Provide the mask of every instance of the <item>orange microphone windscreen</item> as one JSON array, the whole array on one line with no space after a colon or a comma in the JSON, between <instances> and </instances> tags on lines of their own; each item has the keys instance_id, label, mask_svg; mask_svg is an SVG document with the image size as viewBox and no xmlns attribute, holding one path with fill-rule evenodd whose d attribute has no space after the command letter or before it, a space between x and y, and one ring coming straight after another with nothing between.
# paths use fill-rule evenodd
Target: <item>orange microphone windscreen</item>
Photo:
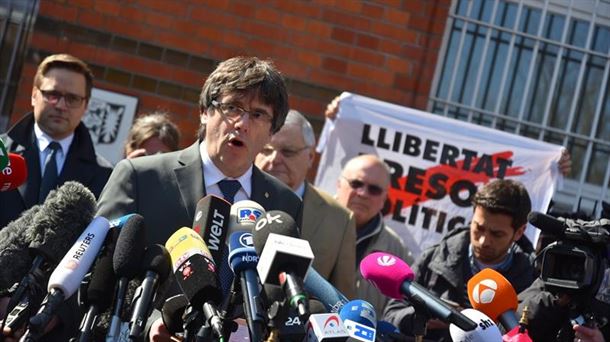
<instances>
[{"instance_id":1,"label":"orange microphone windscreen","mask_svg":"<svg viewBox=\"0 0 610 342\"><path fill-rule=\"evenodd\" d=\"M515 311L518 305L517 294L510 282L503 276L495 270L489 268L485 268L470 279L467 284L469 301L473 308L482 312L497 322L499 319L500 315L510 310Z\"/></svg>"}]
</instances>

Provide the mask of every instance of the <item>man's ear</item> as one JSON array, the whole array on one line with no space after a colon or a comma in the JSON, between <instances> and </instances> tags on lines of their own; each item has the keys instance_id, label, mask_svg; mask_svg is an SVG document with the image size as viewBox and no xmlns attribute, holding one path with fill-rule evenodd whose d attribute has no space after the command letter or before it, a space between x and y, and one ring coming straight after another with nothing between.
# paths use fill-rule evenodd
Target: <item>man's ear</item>
<instances>
[{"instance_id":1,"label":"man's ear","mask_svg":"<svg viewBox=\"0 0 610 342\"><path fill-rule=\"evenodd\" d=\"M34 87L32 88L31 101L31 105L34 106L36 101L36 87Z\"/></svg>"},{"instance_id":2,"label":"man's ear","mask_svg":"<svg viewBox=\"0 0 610 342\"><path fill-rule=\"evenodd\" d=\"M515 231L515 236L514 234L513 242L515 242L519 240L523 235L526 228L526 224L523 225Z\"/></svg>"}]
</instances>

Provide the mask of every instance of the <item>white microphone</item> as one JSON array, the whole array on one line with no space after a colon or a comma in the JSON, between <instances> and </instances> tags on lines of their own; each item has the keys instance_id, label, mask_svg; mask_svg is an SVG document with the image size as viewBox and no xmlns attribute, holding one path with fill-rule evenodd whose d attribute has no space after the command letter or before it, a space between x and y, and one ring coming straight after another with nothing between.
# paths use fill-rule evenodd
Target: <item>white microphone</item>
<instances>
[{"instance_id":1,"label":"white microphone","mask_svg":"<svg viewBox=\"0 0 610 342\"><path fill-rule=\"evenodd\" d=\"M473 330L468 331L464 331L454 324L450 324L449 329L451 338L455 342L502 342L502 336L498 327L492 319L480 311L473 309L465 309L460 312L476 323L477 327Z\"/></svg>"},{"instance_id":2,"label":"white microphone","mask_svg":"<svg viewBox=\"0 0 610 342\"><path fill-rule=\"evenodd\" d=\"M328 313L324 314L314 314L310 315L306 328L306 336L305 341L310 342L334 342L345 341L349 338L349 334L345 328L341 319L337 313Z\"/></svg>"},{"instance_id":3,"label":"white microphone","mask_svg":"<svg viewBox=\"0 0 610 342\"><path fill-rule=\"evenodd\" d=\"M30 319L29 329L25 335L39 336L47 325L61 303L75 293L79 287L81 282L85 275L89 270L103 244L110 225L106 218L98 216L94 218L63 258L50 276L47 287L48 293L37 314Z\"/></svg>"}]
</instances>

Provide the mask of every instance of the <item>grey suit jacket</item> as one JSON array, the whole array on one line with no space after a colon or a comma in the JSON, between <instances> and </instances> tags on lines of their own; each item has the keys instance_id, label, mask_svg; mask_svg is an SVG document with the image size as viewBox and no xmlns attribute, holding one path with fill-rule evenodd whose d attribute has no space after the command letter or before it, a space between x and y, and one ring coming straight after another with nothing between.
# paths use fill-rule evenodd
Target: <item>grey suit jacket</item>
<instances>
[{"instance_id":1,"label":"grey suit jacket","mask_svg":"<svg viewBox=\"0 0 610 342\"><path fill-rule=\"evenodd\" d=\"M355 246L356 234L355 221L351 212L342 206L328 194L316 188L310 184L306 184L303 200L303 211L302 238L309 241L315 256L313 266L320 274L328 280L349 299L355 299L355 253Z\"/></svg>"},{"instance_id":2,"label":"grey suit jacket","mask_svg":"<svg viewBox=\"0 0 610 342\"><path fill-rule=\"evenodd\" d=\"M174 231L182 227L191 227L197 202L206 195L202 164L198 141L185 149L169 153L123 160L117 164L98 201L98 215L111 219L131 213L138 213L144 217L147 244L164 244ZM301 201L292 191L276 179L254 167L252 177L252 191L251 200L258 202L266 210L283 210L300 223Z\"/></svg>"}]
</instances>

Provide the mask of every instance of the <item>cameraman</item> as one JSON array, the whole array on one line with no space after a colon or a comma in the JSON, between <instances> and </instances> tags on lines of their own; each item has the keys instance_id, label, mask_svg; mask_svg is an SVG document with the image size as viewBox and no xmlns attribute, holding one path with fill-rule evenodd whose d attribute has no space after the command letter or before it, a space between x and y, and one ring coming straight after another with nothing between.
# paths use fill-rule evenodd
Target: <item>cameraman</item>
<instances>
[{"instance_id":1,"label":"cameraman","mask_svg":"<svg viewBox=\"0 0 610 342\"><path fill-rule=\"evenodd\" d=\"M547 341L610 342L610 325L608 321L610 317L610 269L606 268L597 294L594 298L588 293L577 293L568 294L569 290L563 290L552 287L546 286L543 280L539 278L534 281L531 286L518 295L519 301L518 313L520 315L526 305L528 309L528 328L530 337L535 341ZM592 327L573 323L570 318L576 313L580 313L576 307L584 308L595 315L597 321L593 322Z\"/></svg>"}]
</instances>

